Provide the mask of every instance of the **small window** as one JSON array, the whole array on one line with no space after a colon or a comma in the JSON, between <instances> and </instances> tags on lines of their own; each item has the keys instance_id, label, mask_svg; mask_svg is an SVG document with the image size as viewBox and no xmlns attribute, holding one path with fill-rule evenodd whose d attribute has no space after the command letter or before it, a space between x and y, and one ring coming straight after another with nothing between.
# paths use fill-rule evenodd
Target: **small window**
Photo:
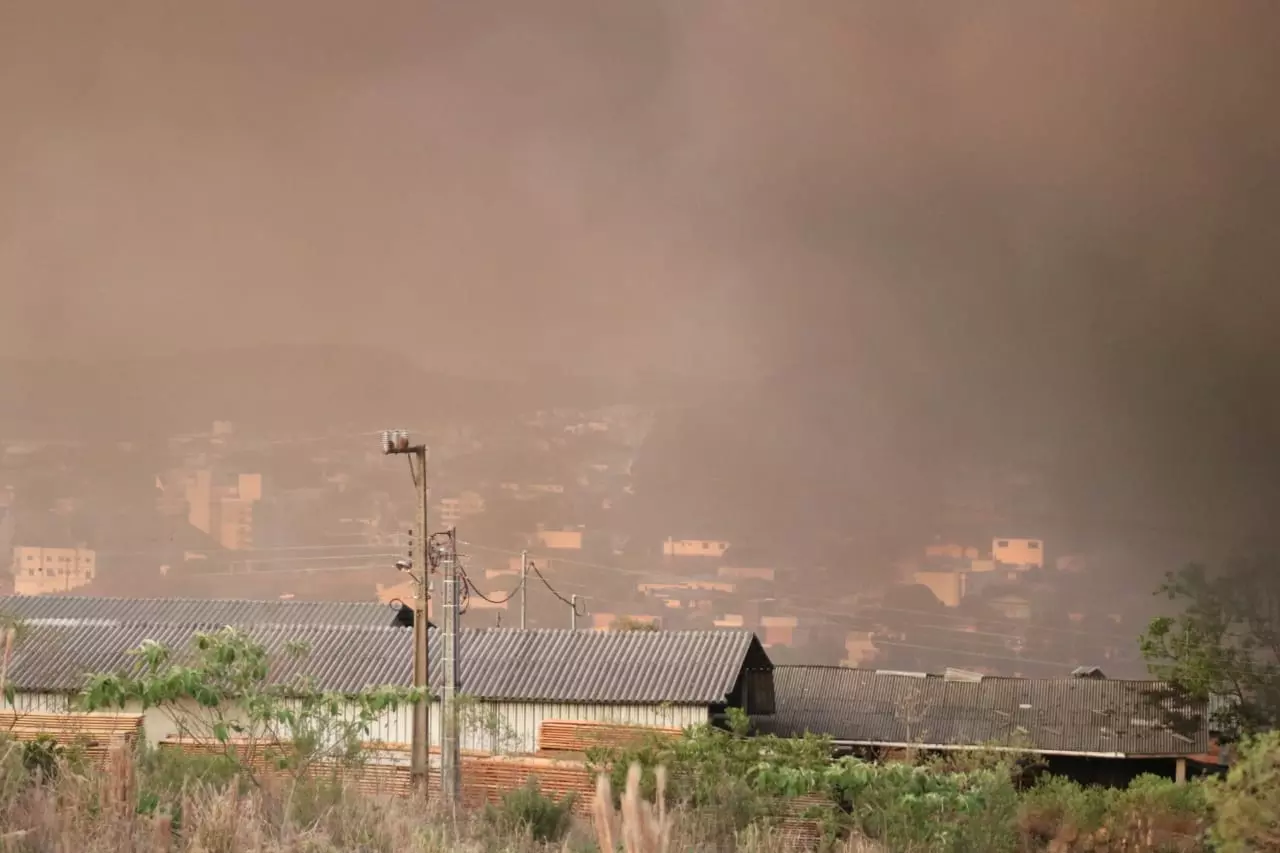
<instances>
[{"instance_id":1,"label":"small window","mask_svg":"<svg viewBox=\"0 0 1280 853\"><path fill-rule=\"evenodd\" d=\"M1009 548L1010 544L1009 540L999 540L996 544L998 548Z\"/></svg>"},{"instance_id":2,"label":"small window","mask_svg":"<svg viewBox=\"0 0 1280 853\"><path fill-rule=\"evenodd\" d=\"M706 542L702 542L701 544L702 550L710 550L710 543Z\"/></svg>"},{"instance_id":3,"label":"small window","mask_svg":"<svg viewBox=\"0 0 1280 853\"><path fill-rule=\"evenodd\" d=\"M1028 549L1035 550L1039 550L1042 544L1038 541L1032 540L1027 543Z\"/></svg>"}]
</instances>

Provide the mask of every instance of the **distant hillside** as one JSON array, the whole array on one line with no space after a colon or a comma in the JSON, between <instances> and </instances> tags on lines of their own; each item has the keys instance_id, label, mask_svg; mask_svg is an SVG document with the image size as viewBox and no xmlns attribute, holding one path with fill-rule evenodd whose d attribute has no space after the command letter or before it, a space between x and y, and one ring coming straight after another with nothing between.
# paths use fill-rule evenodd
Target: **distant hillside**
<instances>
[{"instance_id":1,"label":"distant hillside","mask_svg":"<svg viewBox=\"0 0 1280 853\"><path fill-rule=\"evenodd\" d=\"M279 346L179 354L168 358L103 359L93 363L54 360L0 361L0 436L23 437L38 435L61 438L161 435L204 428L215 419L230 419L249 429L267 431L317 430L336 424L417 426L439 421L441 417L484 418L551 406L591 406L630 400L628 395L660 393L637 384L515 371L511 380L469 378L421 369L395 352L355 346Z\"/></svg>"}]
</instances>

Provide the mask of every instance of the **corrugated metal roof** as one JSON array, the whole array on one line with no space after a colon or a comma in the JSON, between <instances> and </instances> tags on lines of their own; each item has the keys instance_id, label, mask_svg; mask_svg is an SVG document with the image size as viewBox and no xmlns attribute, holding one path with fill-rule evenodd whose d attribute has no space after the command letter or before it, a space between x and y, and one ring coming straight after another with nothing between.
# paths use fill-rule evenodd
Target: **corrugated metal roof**
<instances>
[{"instance_id":1,"label":"corrugated metal roof","mask_svg":"<svg viewBox=\"0 0 1280 853\"><path fill-rule=\"evenodd\" d=\"M272 659L271 679L277 683L290 681L300 674L314 678L321 690L354 692L370 686L411 683L412 630L403 628L311 625L264 625L243 627L246 632L266 648ZM137 662L128 652L151 639L176 651L188 649L196 632L216 630L213 626L169 624L149 625L135 622L110 624L68 624L30 623L16 644L8 674L9 685L26 692L76 692L83 687L89 674L130 670ZM289 653L289 644L304 643L308 650L302 658Z\"/></svg>"},{"instance_id":2,"label":"corrugated metal roof","mask_svg":"<svg viewBox=\"0 0 1280 853\"><path fill-rule=\"evenodd\" d=\"M770 665L752 632L736 630L666 632L596 632L592 631L484 629L463 631L459 639L461 692L487 699L583 703L636 703L717 704L725 701L745 664ZM411 685L412 630L408 628L319 625L256 625L244 629L267 648L273 659L272 680L286 682L301 674L314 678L322 690L353 692L373 685ZM8 675L10 685L27 692L78 692L88 674L126 670L135 664L128 652L149 638L176 650L188 648L194 633L216 626L128 623L76 623L29 622L14 652ZM436 693L442 688L440 632L432 630L430 640L431 685ZM290 642L305 642L310 652L298 659L287 654Z\"/></svg>"},{"instance_id":3,"label":"corrugated metal roof","mask_svg":"<svg viewBox=\"0 0 1280 853\"><path fill-rule=\"evenodd\" d=\"M0 614L29 624L51 619L61 622L140 623L155 625L261 625L265 624L390 626L395 614L387 605L376 601L336 602L277 600L256 601L227 599L211 600L176 598L141 599L60 596L0 596Z\"/></svg>"},{"instance_id":4,"label":"corrugated metal roof","mask_svg":"<svg viewBox=\"0 0 1280 853\"><path fill-rule=\"evenodd\" d=\"M1049 753L1085 753L1141 755L1197 754L1208 751L1209 737L1202 712L1193 713L1194 733L1188 736L1164 726L1164 709L1172 709L1171 701L1163 697L1161 682L1090 679L1026 679L987 677L973 684L939 678L883 674L868 670L833 667L780 666L775 668L776 715L757 721L760 731L787 736L813 733L830 735L836 741L862 744L1011 745Z\"/></svg>"},{"instance_id":5,"label":"corrugated metal roof","mask_svg":"<svg viewBox=\"0 0 1280 853\"><path fill-rule=\"evenodd\" d=\"M723 704L749 657L771 667L753 632L742 630L627 632L489 629L465 632L460 642L461 659L460 678L462 691L478 697L590 703L654 703ZM433 689L439 689L442 674L434 665L440 658L438 635L433 631L431 652Z\"/></svg>"}]
</instances>

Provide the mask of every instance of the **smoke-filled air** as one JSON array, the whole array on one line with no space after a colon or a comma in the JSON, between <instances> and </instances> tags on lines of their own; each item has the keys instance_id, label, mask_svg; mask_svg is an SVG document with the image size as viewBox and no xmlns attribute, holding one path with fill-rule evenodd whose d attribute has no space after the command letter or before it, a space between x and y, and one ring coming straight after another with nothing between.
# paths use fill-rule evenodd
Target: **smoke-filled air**
<instances>
[{"instance_id":1,"label":"smoke-filled air","mask_svg":"<svg viewBox=\"0 0 1280 853\"><path fill-rule=\"evenodd\" d=\"M1113 678L1149 678L1155 664L1134 639L1178 607L1153 593L1163 575L1198 561L1214 571L1274 546L1280 495L1280 287L1280 5L1267 0L1080 2L873 0L473 0L454 2L0 0L0 584L9 600L163 598L410 602L413 580L394 566L414 544L418 496L404 460L380 450L384 428L428 445L429 533L453 527L466 604L460 630L520 626L587 629L751 630L773 663L1055 678L1095 664Z\"/></svg>"}]
</instances>

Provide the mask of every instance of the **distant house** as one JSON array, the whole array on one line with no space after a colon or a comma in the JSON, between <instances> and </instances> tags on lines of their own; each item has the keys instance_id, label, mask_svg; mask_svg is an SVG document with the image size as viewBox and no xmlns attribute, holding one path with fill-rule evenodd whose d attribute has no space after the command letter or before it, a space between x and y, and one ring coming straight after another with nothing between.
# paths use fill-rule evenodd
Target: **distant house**
<instances>
[{"instance_id":1,"label":"distant house","mask_svg":"<svg viewBox=\"0 0 1280 853\"><path fill-rule=\"evenodd\" d=\"M794 616L763 616L760 620L761 628L764 634L763 641L766 647L777 645L788 646L794 645L798 643L797 631L799 624L799 619Z\"/></svg>"},{"instance_id":2,"label":"distant house","mask_svg":"<svg viewBox=\"0 0 1280 853\"><path fill-rule=\"evenodd\" d=\"M579 529L562 529L560 530L538 530L534 535L538 547L555 550L581 550L583 546L583 531Z\"/></svg>"},{"instance_id":3,"label":"distant house","mask_svg":"<svg viewBox=\"0 0 1280 853\"><path fill-rule=\"evenodd\" d=\"M1043 568L1045 564L1043 540L1037 539L998 538L993 540L992 555L995 563L1010 565L1023 568Z\"/></svg>"},{"instance_id":4,"label":"distant house","mask_svg":"<svg viewBox=\"0 0 1280 853\"><path fill-rule=\"evenodd\" d=\"M553 630L463 629L458 641L460 692L479 700L503 725L463 731L463 749L533 753L543 720L580 720L681 728L713 720L732 707L768 717L773 711L772 663L750 630L619 632ZM220 625L237 624L267 648L273 662L270 678L281 683L303 674L324 691L353 693L372 686L412 684L412 630L388 624L395 616L380 603L223 602L161 602L56 598L25 599L49 604L42 608L10 606L23 599L0 599L0 612L22 618L26 627L9 664L8 684L16 691L12 708L21 712L63 713L91 673L125 670L134 662L127 652L149 639L177 650L187 649L195 632L217 630ZM412 708L402 708L381 716L368 738L394 743L410 742ZM168 714L154 710L145 712L144 727L151 743L178 733ZM433 626L430 636L431 689L437 697L442 689L441 638ZM441 730L439 704L432 704L432 742L438 744ZM303 642L310 651L299 659L285 653L292 643ZM494 744L494 729L511 734Z\"/></svg>"},{"instance_id":5,"label":"distant house","mask_svg":"<svg viewBox=\"0 0 1280 853\"><path fill-rule=\"evenodd\" d=\"M73 590L91 583L97 574L96 553L93 549L74 547L53 547L19 546L12 549L13 558L12 569L15 594L33 596Z\"/></svg>"},{"instance_id":6,"label":"distant house","mask_svg":"<svg viewBox=\"0 0 1280 853\"><path fill-rule=\"evenodd\" d=\"M1050 769L1098 782L1119 783L1146 771L1182 778L1189 759L1210 752L1210 735L1205 707L1175 707L1166 685L1158 682L1109 680L1104 678L1017 679L958 672L947 676L895 673L838 667L780 666L774 669L776 713L757 722L759 731L788 737L810 733L829 735L837 746L847 749L948 751L985 748L1027 750L1045 757ZM1169 725L1175 712L1185 725Z\"/></svg>"},{"instance_id":7,"label":"distant house","mask_svg":"<svg viewBox=\"0 0 1280 853\"><path fill-rule=\"evenodd\" d=\"M721 558L730 547L729 541L717 540L687 539L677 539L669 538L664 542L663 555L669 557L712 557Z\"/></svg>"}]
</instances>

